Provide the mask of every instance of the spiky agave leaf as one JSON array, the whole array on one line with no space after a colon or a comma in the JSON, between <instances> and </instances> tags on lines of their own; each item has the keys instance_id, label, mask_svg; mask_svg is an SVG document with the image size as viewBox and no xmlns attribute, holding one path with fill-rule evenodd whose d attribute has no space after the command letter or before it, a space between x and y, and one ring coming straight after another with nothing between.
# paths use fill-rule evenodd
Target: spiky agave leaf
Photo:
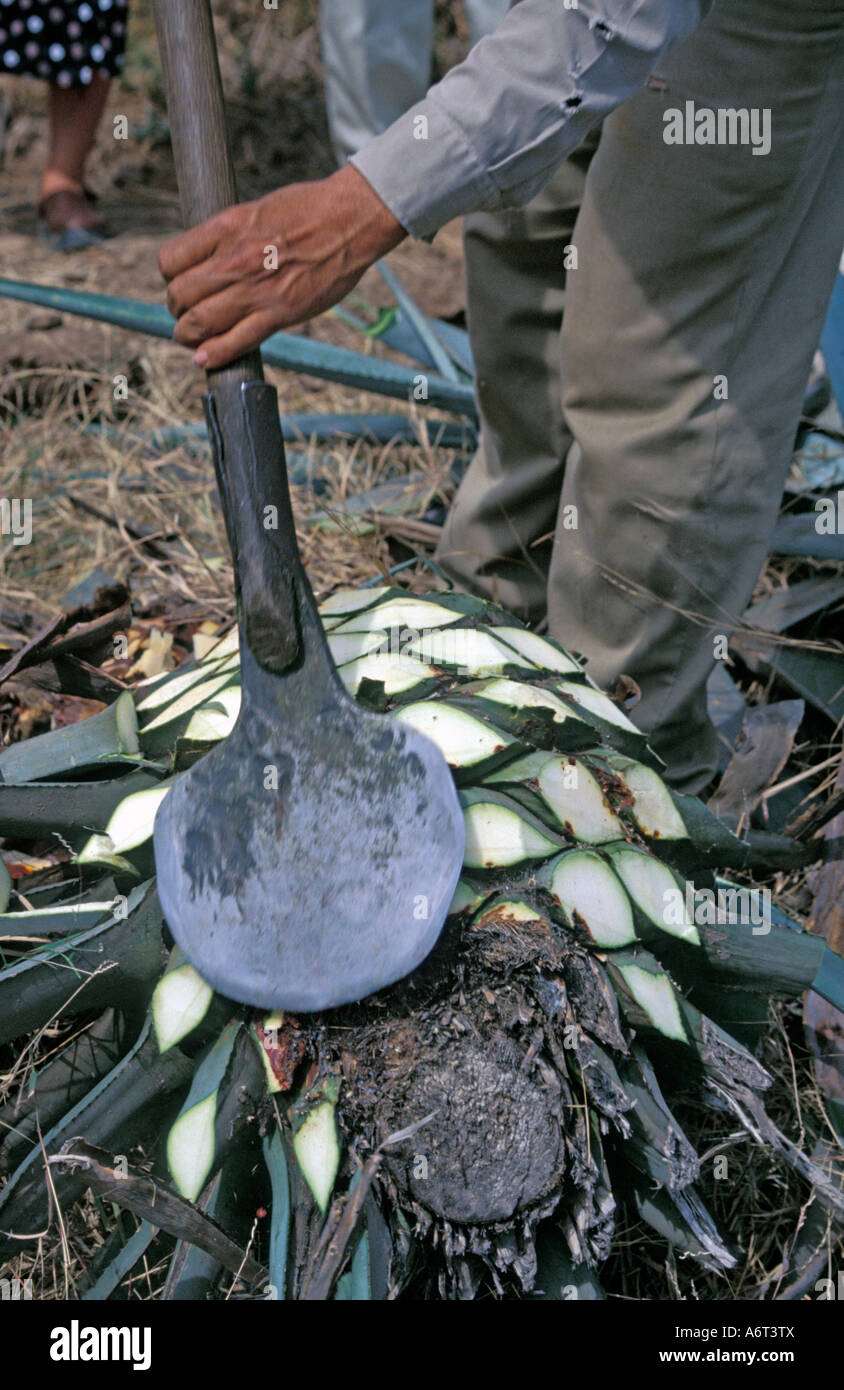
<instances>
[{"instance_id":1,"label":"spiky agave leaf","mask_svg":"<svg viewBox=\"0 0 844 1390\"><path fill-rule=\"evenodd\" d=\"M23 845L57 828L78 852L65 890L38 890L0 918L0 933L19 954L0 974L10 1040L78 1007L110 1007L82 1047L74 1036L1 1114L20 1121L0 1143L0 1172L15 1169L0 1197L0 1230L40 1231L48 1219L38 1125L49 1155L72 1134L105 1144L119 1131L121 1148L156 1131L163 1105L172 1115L158 1169L193 1198L263 1133L267 1183L273 1188L269 1268L280 1297L297 1297L306 1284L326 1211L342 1259L320 1279L342 1299L386 1287L390 1246L394 1289L408 1276L413 1240L428 1239L441 1295L470 1297L482 1276L535 1283L537 1231L544 1273L601 1297L596 1271L610 1250L616 1201L628 1202L660 1235L709 1269L728 1269L735 1259L694 1190L698 1159L665 1097L678 1077L696 1076L758 1134L766 1072L725 1026L750 992L792 997L813 982L824 948L816 939L781 928L753 935L749 926L696 913L697 894L714 885L703 866L741 864L747 849L697 801L676 796L660 777L660 764L626 715L586 678L577 660L480 599L446 592L420 597L387 587L332 595L321 611L341 677L361 701L412 724L440 745L460 787L468 834L464 871L440 945L415 975L377 998L312 1020L258 1019L214 994L175 952L165 970L167 937L151 887L130 888L149 861L153 813L171 775L226 734L240 710L236 633L182 669L143 683L128 719L126 700L73 750L32 739L12 759L20 786L0 786L0 828ZM363 1173L351 1155L381 1152L378 1191L390 1234L368 1195L363 1222L353 1207ZM96 891L105 868L115 872L131 909L105 914L109 893ZM79 766L98 769L93 783L49 782ZM184 1296L184 1250L170 1272L172 1296ZM103 757L113 759L114 778L102 780ZM126 774L139 749L148 765Z\"/></svg>"}]
</instances>

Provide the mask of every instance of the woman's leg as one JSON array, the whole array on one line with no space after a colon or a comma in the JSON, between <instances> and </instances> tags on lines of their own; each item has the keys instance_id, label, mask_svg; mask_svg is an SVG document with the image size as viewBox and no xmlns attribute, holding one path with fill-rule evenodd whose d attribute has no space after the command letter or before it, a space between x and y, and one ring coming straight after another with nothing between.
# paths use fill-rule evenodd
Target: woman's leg
<instances>
[{"instance_id":1,"label":"woman's leg","mask_svg":"<svg viewBox=\"0 0 844 1390\"><path fill-rule=\"evenodd\" d=\"M41 180L40 202L58 192L83 192L85 166L95 140L96 134L106 103L110 86L110 79L97 73L89 85L73 88L65 88L55 85L51 85L49 108L50 142L48 161ZM86 214L89 220L86 225L93 225L102 220L91 210Z\"/></svg>"}]
</instances>

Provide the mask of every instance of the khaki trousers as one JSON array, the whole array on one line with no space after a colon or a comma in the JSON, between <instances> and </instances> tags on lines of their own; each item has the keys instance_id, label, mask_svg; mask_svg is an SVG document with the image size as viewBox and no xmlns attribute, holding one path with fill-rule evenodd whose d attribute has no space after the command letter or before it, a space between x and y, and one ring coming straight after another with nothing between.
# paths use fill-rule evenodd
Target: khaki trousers
<instances>
[{"instance_id":1,"label":"khaki trousers","mask_svg":"<svg viewBox=\"0 0 844 1390\"><path fill-rule=\"evenodd\" d=\"M706 712L706 682L720 645L746 607L768 551L807 381L844 241L844 0L724 0L642 91L612 114L526 210L469 217L465 229L470 323L484 442L459 491L440 544L439 560L457 581L534 621L547 611L551 635L588 658L587 671L603 686L625 671L641 685L643 698L632 714L668 765L670 781L685 791L700 791L717 768L716 738ZM666 144L664 113L690 103L695 110L756 109L761 147L765 110L770 112L770 153L752 154L752 144Z\"/></svg>"}]
</instances>

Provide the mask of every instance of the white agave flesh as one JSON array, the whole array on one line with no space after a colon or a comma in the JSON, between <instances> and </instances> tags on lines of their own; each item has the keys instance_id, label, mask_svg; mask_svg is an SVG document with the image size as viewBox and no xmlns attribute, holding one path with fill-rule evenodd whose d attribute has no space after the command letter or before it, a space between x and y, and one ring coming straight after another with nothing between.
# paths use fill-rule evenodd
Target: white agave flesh
<instances>
[{"instance_id":1,"label":"white agave flesh","mask_svg":"<svg viewBox=\"0 0 844 1390\"><path fill-rule=\"evenodd\" d=\"M131 794L119 803L108 822L104 834L92 836L80 852L78 858L79 863L96 862L106 855L123 854L151 838L157 810L169 790L169 782Z\"/></svg>"},{"instance_id":2,"label":"white agave flesh","mask_svg":"<svg viewBox=\"0 0 844 1390\"><path fill-rule=\"evenodd\" d=\"M632 849L612 854L613 866L633 899L649 919L668 934L696 945L700 945L700 937L686 906L683 887L676 880L670 869L653 856Z\"/></svg>"},{"instance_id":3,"label":"white agave flesh","mask_svg":"<svg viewBox=\"0 0 844 1390\"><path fill-rule=\"evenodd\" d=\"M461 615L436 603L410 597L406 599L392 599L347 619L331 630L336 633L350 631L362 632L371 631L388 632L396 628L409 631L413 636L422 635L429 629L441 627L455 622Z\"/></svg>"},{"instance_id":4,"label":"white agave flesh","mask_svg":"<svg viewBox=\"0 0 844 1390\"><path fill-rule=\"evenodd\" d=\"M636 938L631 907L621 882L607 863L597 854L587 851L573 850L562 855L553 872L551 889L570 921L574 924L576 917L583 920L596 945L608 948L621 947L632 943Z\"/></svg>"},{"instance_id":5,"label":"white agave flesh","mask_svg":"<svg viewBox=\"0 0 844 1390\"><path fill-rule=\"evenodd\" d=\"M491 629L497 639L502 640L512 647L532 664L544 669L562 674L576 673L581 670L579 663L565 652L546 639L526 629L504 626L497 626Z\"/></svg>"},{"instance_id":6,"label":"white agave flesh","mask_svg":"<svg viewBox=\"0 0 844 1390\"><path fill-rule=\"evenodd\" d=\"M641 736L640 732L619 707L602 692L591 685L585 685L573 682L564 681L558 683L556 688L572 698L585 709L607 722Z\"/></svg>"},{"instance_id":7,"label":"white agave flesh","mask_svg":"<svg viewBox=\"0 0 844 1390\"><path fill-rule=\"evenodd\" d=\"M508 706L515 709L526 708L546 708L553 712L555 722L562 722L575 716L569 706L551 691L522 682L504 678L488 680L478 685L472 694L479 698Z\"/></svg>"},{"instance_id":8,"label":"white agave flesh","mask_svg":"<svg viewBox=\"0 0 844 1390\"><path fill-rule=\"evenodd\" d=\"M466 839L464 862L467 868L507 867L529 859L546 858L559 847L552 841L544 836L512 810L496 803L478 802L464 808Z\"/></svg>"},{"instance_id":9,"label":"white agave flesh","mask_svg":"<svg viewBox=\"0 0 844 1390\"><path fill-rule=\"evenodd\" d=\"M407 651L435 665L453 668L468 675L481 677L501 672L508 666L533 666L532 662L496 638L491 630L466 627L453 627L445 630L426 633L406 646Z\"/></svg>"},{"instance_id":10,"label":"white agave flesh","mask_svg":"<svg viewBox=\"0 0 844 1390\"><path fill-rule=\"evenodd\" d=\"M635 1001L659 1031L665 1035L679 1041L687 1041L686 1031L683 1025L675 992L668 976L662 973L655 974L637 965L620 965L619 969Z\"/></svg>"},{"instance_id":11,"label":"white agave flesh","mask_svg":"<svg viewBox=\"0 0 844 1390\"><path fill-rule=\"evenodd\" d=\"M374 652L341 666L337 672L347 689L353 694L365 679L375 682L383 682L386 695L391 696L403 693L428 679L434 678L439 674L434 668L427 666L411 657L380 652Z\"/></svg>"},{"instance_id":12,"label":"white agave flesh","mask_svg":"<svg viewBox=\"0 0 844 1390\"><path fill-rule=\"evenodd\" d=\"M504 750L511 741L467 712L447 704L430 700L407 705L396 711L394 717L416 729L436 743L451 767L465 767L484 760Z\"/></svg>"}]
</instances>

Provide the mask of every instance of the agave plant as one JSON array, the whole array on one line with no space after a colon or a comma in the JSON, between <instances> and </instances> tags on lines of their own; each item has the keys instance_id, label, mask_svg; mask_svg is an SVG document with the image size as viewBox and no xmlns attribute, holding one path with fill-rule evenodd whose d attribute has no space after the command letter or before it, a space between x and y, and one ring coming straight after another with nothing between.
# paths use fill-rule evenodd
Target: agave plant
<instances>
[{"instance_id":1,"label":"agave plant","mask_svg":"<svg viewBox=\"0 0 844 1390\"><path fill-rule=\"evenodd\" d=\"M15 954L0 971L0 1042L35 1045L48 1023L83 1015L88 1024L12 1092L0 1115L0 1256L9 1256L90 1186L147 1218L87 1296L106 1296L161 1227L178 1236L164 1296L206 1297L224 1268L236 1270L253 1296L364 1298L399 1292L422 1270L433 1297L472 1297L484 1279L513 1293L542 1283L598 1297L596 1272L610 1251L619 1201L707 1270L728 1270L737 1254L696 1193L699 1158L666 1099L680 1080L789 1160L841 1211L841 1194L769 1120L762 1099L772 1080L753 1052L770 996L794 998L831 968L824 942L778 921L725 910L716 890L738 893L712 873L773 855L733 836L698 800L673 794L644 738L621 707L589 681L579 661L490 604L445 590L421 597L386 588L338 592L321 606L332 654L348 690L360 701L419 729L441 747L459 788L466 824L465 869L438 947L414 975L373 999L314 1017L264 1016L215 994L171 943L157 902L151 836L156 810L173 778L231 730L240 705L235 633L206 656L151 681L79 725L13 745L0 756L0 835L18 845L55 833L74 853L61 882L30 891L24 906L0 915L0 947ZM152 1160L153 1178L135 1172L126 1160L136 1149ZM267 1217L253 1257L245 1252L258 1208Z\"/></svg>"}]
</instances>

